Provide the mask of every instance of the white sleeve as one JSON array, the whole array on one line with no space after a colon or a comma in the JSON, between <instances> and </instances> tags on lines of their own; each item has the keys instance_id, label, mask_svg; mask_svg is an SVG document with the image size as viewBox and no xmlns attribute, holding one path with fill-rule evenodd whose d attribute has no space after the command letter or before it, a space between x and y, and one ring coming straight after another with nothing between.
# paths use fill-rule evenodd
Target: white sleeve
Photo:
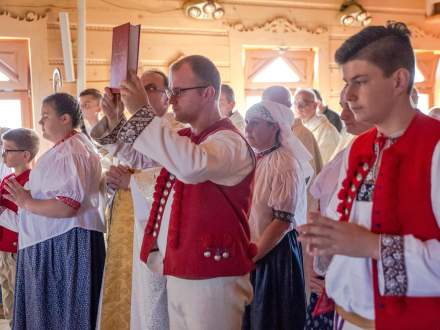
<instances>
[{"instance_id":1,"label":"white sleeve","mask_svg":"<svg viewBox=\"0 0 440 330\"><path fill-rule=\"evenodd\" d=\"M321 171L315 179L310 187L310 192L314 199L319 200L320 204L320 209L323 210L327 209L328 206L332 197L339 187L338 185L340 170L341 169L344 157L344 150L342 150L328 163L323 167Z\"/></svg>"},{"instance_id":2,"label":"white sleeve","mask_svg":"<svg viewBox=\"0 0 440 330\"><path fill-rule=\"evenodd\" d=\"M199 145L192 143L188 137L179 135L171 129L163 119L155 117L136 139L133 145L134 149L150 157L176 176L180 180L189 184L195 184L207 181L211 181L218 184L229 186L235 185L242 181L252 170L254 165L251 153L246 143L240 135L234 132L227 130L222 130L211 135Z\"/></svg>"},{"instance_id":3,"label":"white sleeve","mask_svg":"<svg viewBox=\"0 0 440 330\"><path fill-rule=\"evenodd\" d=\"M110 155L119 159L123 165L126 165L136 169L144 169L152 167L156 165L156 163L148 157L144 155L136 150L130 145L122 142L116 142L118 143L104 145L102 146Z\"/></svg>"},{"instance_id":4,"label":"white sleeve","mask_svg":"<svg viewBox=\"0 0 440 330\"><path fill-rule=\"evenodd\" d=\"M101 173L101 167L98 155L93 155L91 158L84 155L74 154L73 154L56 159L51 170L51 179L47 180L46 184L42 190L50 199L59 199L66 202L69 205L75 208L79 208L89 191L94 189L98 192ZM70 200L73 204L69 204Z\"/></svg>"},{"instance_id":5,"label":"white sleeve","mask_svg":"<svg viewBox=\"0 0 440 330\"><path fill-rule=\"evenodd\" d=\"M424 241L418 239L411 235L400 236L386 235L382 235L381 240L381 258L378 263L379 281L381 294L388 295L403 295L417 297L429 297L440 296L440 241L435 239ZM432 158L431 179L431 195L433 211L439 228L440 226L440 141L436 147Z\"/></svg>"},{"instance_id":6,"label":"white sleeve","mask_svg":"<svg viewBox=\"0 0 440 330\"><path fill-rule=\"evenodd\" d=\"M18 232L18 221L19 217L18 214L11 210L7 208L1 213L0 214L0 226L4 227L12 231Z\"/></svg>"}]
</instances>

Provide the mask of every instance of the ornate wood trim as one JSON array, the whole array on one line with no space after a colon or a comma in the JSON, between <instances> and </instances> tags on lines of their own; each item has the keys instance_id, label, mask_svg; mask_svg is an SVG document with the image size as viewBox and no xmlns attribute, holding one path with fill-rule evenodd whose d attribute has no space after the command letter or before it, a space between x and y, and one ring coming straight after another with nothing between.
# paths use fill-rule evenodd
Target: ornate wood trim
<instances>
[{"instance_id":1,"label":"ornate wood trim","mask_svg":"<svg viewBox=\"0 0 440 330\"><path fill-rule=\"evenodd\" d=\"M9 11L8 9L4 8L0 8L0 16L6 16L19 21L31 22L38 21L38 20L46 18L48 13L50 12L50 8L46 8L42 13L38 13L34 11L27 11L23 14L17 14Z\"/></svg>"},{"instance_id":2,"label":"ornate wood trim","mask_svg":"<svg viewBox=\"0 0 440 330\"><path fill-rule=\"evenodd\" d=\"M297 24L296 22L289 19L285 17L276 17L261 24L256 24L247 26L240 22L234 23L224 23L232 29L241 32L261 32L284 33L292 33L303 32L317 35L327 33L328 31L327 27L323 26L319 26L315 28L311 28Z\"/></svg>"}]
</instances>

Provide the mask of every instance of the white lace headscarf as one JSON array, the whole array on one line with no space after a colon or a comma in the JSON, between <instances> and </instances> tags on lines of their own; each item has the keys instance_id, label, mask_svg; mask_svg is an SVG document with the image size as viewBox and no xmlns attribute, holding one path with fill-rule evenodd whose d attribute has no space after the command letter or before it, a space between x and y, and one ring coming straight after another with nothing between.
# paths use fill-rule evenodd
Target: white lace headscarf
<instances>
[{"instance_id":1,"label":"white lace headscarf","mask_svg":"<svg viewBox=\"0 0 440 330\"><path fill-rule=\"evenodd\" d=\"M305 179L313 176L314 172L313 168L310 164L312 157L310 153L300 141L293 133L291 129L294 121L294 115L290 108L275 102L265 100L250 107L246 113L246 120L257 119L261 119L268 122L278 124L280 130L279 139L279 143L288 150L291 151L294 157L298 162L304 174Z\"/></svg>"}]
</instances>

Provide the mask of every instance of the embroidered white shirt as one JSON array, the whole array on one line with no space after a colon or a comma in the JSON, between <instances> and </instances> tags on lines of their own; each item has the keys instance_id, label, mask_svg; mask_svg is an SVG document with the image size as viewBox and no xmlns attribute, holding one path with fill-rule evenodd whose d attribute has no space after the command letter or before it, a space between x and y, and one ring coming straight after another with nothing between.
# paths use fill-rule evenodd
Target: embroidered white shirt
<instances>
[{"instance_id":1,"label":"embroidered white shirt","mask_svg":"<svg viewBox=\"0 0 440 330\"><path fill-rule=\"evenodd\" d=\"M372 277L372 267L370 258L358 258L336 255L332 260L326 275L326 287L328 295L339 305L347 311L355 313L369 319L374 319L374 303ZM424 242L411 235L405 235L404 240L404 253L408 283L407 296L419 297L424 296L440 296L440 242L436 240L429 240ZM435 217L440 228L440 141L436 146L433 154L431 170L431 200ZM372 202L359 201L355 200L351 212L350 221L371 229ZM338 187L326 211L326 216L337 220L340 216L336 211L338 203L337 193L345 176L348 165L350 146L345 150L342 167L340 171ZM378 264L380 292L384 293L384 279L382 265L379 260Z\"/></svg>"}]
</instances>

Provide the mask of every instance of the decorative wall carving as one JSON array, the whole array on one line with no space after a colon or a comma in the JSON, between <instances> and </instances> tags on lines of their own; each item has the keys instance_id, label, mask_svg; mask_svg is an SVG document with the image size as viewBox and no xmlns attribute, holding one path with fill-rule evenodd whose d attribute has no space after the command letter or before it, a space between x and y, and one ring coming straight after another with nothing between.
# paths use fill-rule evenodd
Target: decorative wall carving
<instances>
[{"instance_id":1,"label":"decorative wall carving","mask_svg":"<svg viewBox=\"0 0 440 330\"><path fill-rule=\"evenodd\" d=\"M281 33L304 32L317 35L325 33L329 30L324 26L319 26L315 28L310 28L306 26L302 26L298 24L294 21L292 21L285 17L277 17L267 21L262 24L257 24L246 26L242 23L225 23L226 25L235 30L241 32L253 32L260 31L276 33Z\"/></svg>"},{"instance_id":2,"label":"decorative wall carving","mask_svg":"<svg viewBox=\"0 0 440 330\"><path fill-rule=\"evenodd\" d=\"M4 8L0 8L0 16L7 16L13 19L19 20L20 21L31 22L38 21L38 20L46 18L46 17L49 11L50 13L50 8L45 9L42 13L38 13L34 11L26 11L22 14L18 14L11 12L8 10Z\"/></svg>"}]
</instances>

